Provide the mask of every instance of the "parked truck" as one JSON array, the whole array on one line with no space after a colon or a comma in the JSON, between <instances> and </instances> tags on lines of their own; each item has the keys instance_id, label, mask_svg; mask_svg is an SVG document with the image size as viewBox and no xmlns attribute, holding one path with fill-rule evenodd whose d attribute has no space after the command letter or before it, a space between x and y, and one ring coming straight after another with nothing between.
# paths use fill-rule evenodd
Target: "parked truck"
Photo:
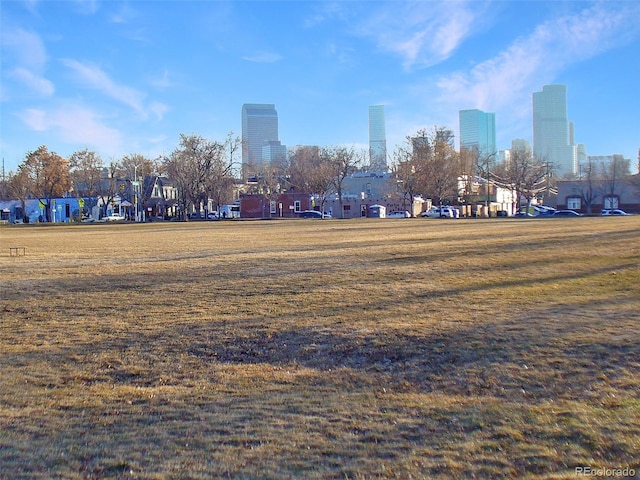
<instances>
[{"instance_id":1,"label":"parked truck","mask_svg":"<svg viewBox=\"0 0 640 480\"><path fill-rule=\"evenodd\" d=\"M219 211L219 218L223 220L226 219L231 219L240 218L240 206L236 204L230 204L228 205L224 205L220 206Z\"/></svg>"}]
</instances>

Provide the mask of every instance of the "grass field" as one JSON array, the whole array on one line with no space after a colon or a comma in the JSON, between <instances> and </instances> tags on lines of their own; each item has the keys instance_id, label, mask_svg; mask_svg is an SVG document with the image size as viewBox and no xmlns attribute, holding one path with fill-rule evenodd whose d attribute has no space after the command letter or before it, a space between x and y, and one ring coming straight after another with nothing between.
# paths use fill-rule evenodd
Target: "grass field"
<instances>
[{"instance_id":1,"label":"grass field","mask_svg":"<svg viewBox=\"0 0 640 480\"><path fill-rule=\"evenodd\" d=\"M85 478L259 478L360 479L383 478L576 478L576 467L640 470L640 215L621 218L441 220L437 219L220 222L0 227L0 478ZM9 257L9 247L26 247L26 256Z\"/></svg>"}]
</instances>

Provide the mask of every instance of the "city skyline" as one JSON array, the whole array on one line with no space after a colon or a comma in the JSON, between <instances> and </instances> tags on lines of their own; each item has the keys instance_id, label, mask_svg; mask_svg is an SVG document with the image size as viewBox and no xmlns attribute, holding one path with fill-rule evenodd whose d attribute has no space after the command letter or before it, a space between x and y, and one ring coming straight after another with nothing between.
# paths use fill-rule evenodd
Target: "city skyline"
<instances>
[{"instance_id":1,"label":"city skyline","mask_svg":"<svg viewBox=\"0 0 640 480\"><path fill-rule=\"evenodd\" d=\"M194 134L222 142L230 132L241 136L240 105L253 102L278 105L280 141L285 145L353 146L369 150L367 107L374 105L385 106L387 157L419 130L440 126L452 129L459 145L458 111L472 109L495 112L497 149L508 149L515 137L533 142L531 94L549 84L567 84L568 117L574 122L575 142L586 146L586 155L621 154L635 166L640 139L637 113L640 109L637 81L640 68L640 2L621 1L513 2L305 2L47 1L0 2L2 45L0 112L0 149L7 171L14 170L29 152L43 145L65 157L85 148L96 151L107 162L135 152L154 159L178 147L180 134Z\"/></svg>"},{"instance_id":2,"label":"city skyline","mask_svg":"<svg viewBox=\"0 0 640 480\"><path fill-rule=\"evenodd\" d=\"M533 152L536 157L545 159L551 164L560 176L575 175L578 169L577 148L573 134L574 128L573 123L568 119L567 90L566 85L544 85L541 91L532 93L533 113Z\"/></svg>"},{"instance_id":3,"label":"city skyline","mask_svg":"<svg viewBox=\"0 0 640 480\"><path fill-rule=\"evenodd\" d=\"M369 165L371 171L378 171L382 172L387 171L388 167L386 135L386 126L384 105L373 105L369 107Z\"/></svg>"},{"instance_id":4,"label":"city skyline","mask_svg":"<svg viewBox=\"0 0 640 480\"><path fill-rule=\"evenodd\" d=\"M480 159L488 159L492 156L496 155L498 151L496 143L496 130L495 113L485 112L478 109L471 109L469 110L461 110L459 113L459 126L460 148L472 151L476 148Z\"/></svg>"},{"instance_id":5,"label":"city skyline","mask_svg":"<svg viewBox=\"0 0 640 480\"><path fill-rule=\"evenodd\" d=\"M241 147L242 153L242 162L243 166L249 164L259 166L264 163L264 146L271 147L271 142L279 142L278 118L277 111L274 104L244 104L242 107L242 141ZM271 152L270 147L266 151Z\"/></svg>"}]
</instances>

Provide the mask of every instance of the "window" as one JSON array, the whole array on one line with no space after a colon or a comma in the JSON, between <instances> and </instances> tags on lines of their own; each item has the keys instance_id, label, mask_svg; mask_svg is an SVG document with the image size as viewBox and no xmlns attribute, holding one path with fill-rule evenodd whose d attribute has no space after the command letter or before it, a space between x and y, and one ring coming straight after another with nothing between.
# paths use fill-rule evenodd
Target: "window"
<instances>
[{"instance_id":1,"label":"window","mask_svg":"<svg viewBox=\"0 0 640 480\"><path fill-rule=\"evenodd\" d=\"M579 197L571 197L567 199L567 208L573 210L582 208L581 207L581 198Z\"/></svg>"},{"instance_id":2,"label":"window","mask_svg":"<svg viewBox=\"0 0 640 480\"><path fill-rule=\"evenodd\" d=\"M299 200L295 200L294 203L294 212L298 213L299 212L301 211L301 201Z\"/></svg>"},{"instance_id":3,"label":"window","mask_svg":"<svg viewBox=\"0 0 640 480\"><path fill-rule=\"evenodd\" d=\"M618 209L619 207L619 198L615 196L605 196L604 199L604 208L607 209Z\"/></svg>"}]
</instances>

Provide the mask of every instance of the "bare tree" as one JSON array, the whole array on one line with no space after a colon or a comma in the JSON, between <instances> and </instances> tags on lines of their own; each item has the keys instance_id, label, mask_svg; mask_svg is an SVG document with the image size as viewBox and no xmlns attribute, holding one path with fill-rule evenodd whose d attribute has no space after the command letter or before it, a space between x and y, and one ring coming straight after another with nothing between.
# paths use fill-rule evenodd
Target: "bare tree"
<instances>
[{"instance_id":1,"label":"bare tree","mask_svg":"<svg viewBox=\"0 0 640 480\"><path fill-rule=\"evenodd\" d=\"M73 153L69 159L69 164L73 185L75 192L78 197L86 197L86 206L90 212L97 202L103 180L103 159L95 152L85 149Z\"/></svg>"},{"instance_id":2,"label":"bare tree","mask_svg":"<svg viewBox=\"0 0 640 480\"><path fill-rule=\"evenodd\" d=\"M51 213L53 206L53 199L57 197L61 197L68 193L71 189L71 179L69 169L69 162L54 152L49 152L46 146L41 146L36 150L27 154L25 160L18 166L18 174L19 180L29 191L32 196L39 199L44 206L46 222L52 220Z\"/></svg>"},{"instance_id":3,"label":"bare tree","mask_svg":"<svg viewBox=\"0 0 640 480\"><path fill-rule=\"evenodd\" d=\"M316 146L303 146L289 152L289 171L291 186L293 190L308 193L313 193L310 189L311 187L310 174L316 164L320 163L320 148Z\"/></svg>"},{"instance_id":4,"label":"bare tree","mask_svg":"<svg viewBox=\"0 0 640 480\"><path fill-rule=\"evenodd\" d=\"M588 214L592 213L593 204L598 200L602 193L602 187L597 166L591 158L587 158L587 163L580 170L580 199Z\"/></svg>"},{"instance_id":5,"label":"bare tree","mask_svg":"<svg viewBox=\"0 0 640 480\"><path fill-rule=\"evenodd\" d=\"M601 172L603 188L603 208L618 208L614 200L622 196L624 188L624 179L630 175L630 160L624 159L622 155L613 155L612 161L601 164Z\"/></svg>"},{"instance_id":6,"label":"bare tree","mask_svg":"<svg viewBox=\"0 0 640 480\"><path fill-rule=\"evenodd\" d=\"M143 179L146 177L153 176L159 173L159 169L158 160L150 159L140 154L129 154L124 156L119 164L119 170L118 174L125 178L132 179Z\"/></svg>"},{"instance_id":7,"label":"bare tree","mask_svg":"<svg viewBox=\"0 0 640 480\"><path fill-rule=\"evenodd\" d=\"M211 178L214 167L225 155L225 145L220 143L208 141L199 136L181 134L180 147L172 152L169 158L164 160L164 167L168 175L176 185L178 192L178 202L180 210L179 214L181 219L186 220L189 207L196 206L207 203Z\"/></svg>"},{"instance_id":8,"label":"bare tree","mask_svg":"<svg viewBox=\"0 0 640 480\"><path fill-rule=\"evenodd\" d=\"M235 163L235 156L241 148L241 139L230 132L227 137L224 143L224 155L217 157L213 163L208 185L209 195L217 209L222 204L232 202L234 179L233 174Z\"/></svg>"},{"instance_id":9,"label":"bare tree","mask_svg":"<svg viewBox=\"0 0 640 480\"><path fill-rule=\"evenodd\" d=\"M470 204L478 200L479 188L478 190L477 174L479 174L480 156L479 149L475 146L471 149L461 148L458 157L459 172L458 183L458 189L459 201L463 204Z\"/></svg>"},{"instance_id":10,"label":"bare tree","mask_svg":"<svg viewBox=\"0 0 640 480\"><path fill-rule=\"evenodd\" d=\"M637 165L638 173L632 176L631 178L631 182L638 196L639 195L640 197L640 147L638 150L638 159L637 157L638 162Z\"/></svg>"},{"instance_id":11,"label":"bare tree","mask_svg":"<svg viewBox=\"0 0 640 480\"><path fill-rule=\"evenodd\" d=\"M424 187L427 183L428 169L428 164L431 150L427 135L425 130L420 130L414 138L410 136L406 137L405 145L397 147L393 154L393 159L392 172L400 186L403 198L411 201L415 196L424 192Z\"/></svg>"},{"instance_id":12,"label":"bare tree","mask_svg":"<svg viewBox=\"0 0 640 480\"><path fill-rule=\"evenodd\" d=\"M453 146L453 133L444 127L434 127L433 132L429 135L430 153L427 165L427 170L425 190L431 198L440 204L456 199L458 195L458 155Z\"/></svg>"},{"instance_id":13,"label":"bare tree","mask_svg":"<svg viewBox=\"0 0 640 480\"><path fill-rule=\"evenodd\" d=\"M290 154L290 166L291 184L295 190L312 194L320 200L320 208L323 213L328 194L335 192L335 183L338 173L335 160L330 149L321 149L315 145L310 147L301 147Z\"/></svg>"},{"instance_id":14,"label":"bare tree","mask_svg":"<svg viewBox=\"0 0 640 480\"><path fill-rule=\"evenodd\" d=\"M333 182L333 186L338 198L340 213L340 218L343 218L343 183L346 178L358 170L358 166L362 163L363 153L359 154L352 148L340 147L324 148L321 157L326 157L334 165L335 175Z\"/></svg>"},{"instance_id":15,"label":"bare tree","mask_svg":"<svg viewBox=\"0 0 640 480\"><path fill-rule=\"evenodd\" d=\"M547 184L550 165L546 160L535 157L528 151L524 150L512 150L509 163L502 165L491 172L491 177L494 183L505 188L515 191L516 195L514 207L515 211L521 198L525 198L527 203L527 212L531 204L532 200L547 189Z\"/></svg>"},{"instance_id":16,"label":"bare tree","mask_svg":"<svg viewBox=\"0 0 640 480\"><path fill-rule=\"evenodd\" d=\"M26 200L30 195L31 189L29 184L30 182L26 175L21 175L19 171L16 174L10 173L9 178L7 182L8 186L8 196L19 199L21 203L23 218L21 219L25 222L28 222L28 216L26 210Z\"/></svg>"}]
</instances>

